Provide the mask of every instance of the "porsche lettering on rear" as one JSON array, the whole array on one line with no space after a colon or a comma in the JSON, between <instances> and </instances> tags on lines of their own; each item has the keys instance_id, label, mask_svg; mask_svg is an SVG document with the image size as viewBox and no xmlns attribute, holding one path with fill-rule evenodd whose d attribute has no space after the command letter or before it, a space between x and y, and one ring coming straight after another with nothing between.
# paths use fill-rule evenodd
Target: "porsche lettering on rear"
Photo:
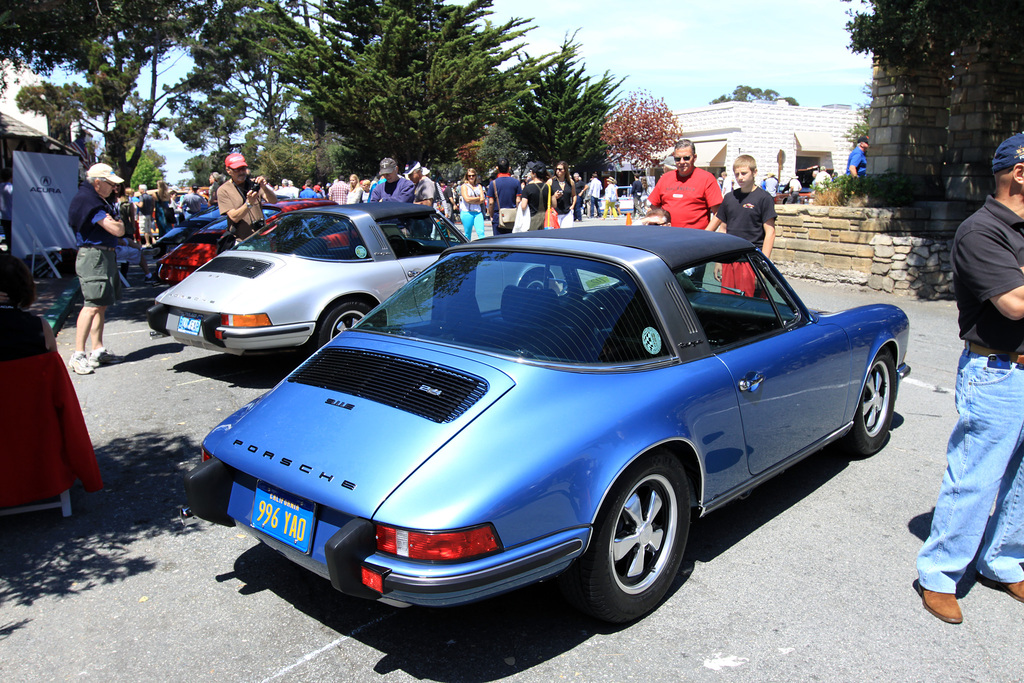
<instances>
[{"instance_id":1,"label":"porsche lettering on rear","mask_svg":"<svg viewBox=\"0 0 1024 683\"><path fill-rule=\"evenodd\" d=\"M298 463L293 459L280 456L269 450L261 450L256 444L247 444L241 440L236 439L232 442L232 446L241 447L250 453L259 455L259 457L266 458L288 468L294 467L304 474L313 475L328 482L333 482L336 477L335 474L320 471L319 474L315 474L315 470L311 465L303 463ZM346 480L342 480L341 486L349 490L354 490L356 487L356 483Z\"/></svg>"}]
</instances>

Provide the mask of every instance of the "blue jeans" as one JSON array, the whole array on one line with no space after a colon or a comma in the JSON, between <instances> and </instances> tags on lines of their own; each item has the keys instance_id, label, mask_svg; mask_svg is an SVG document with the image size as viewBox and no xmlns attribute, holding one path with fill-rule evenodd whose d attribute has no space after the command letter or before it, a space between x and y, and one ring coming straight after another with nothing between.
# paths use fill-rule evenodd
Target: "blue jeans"
<instances>
[{"instance_id":1,"label":"blue jeans","mask_svg":"<svg viewBox=\"0 0 1024 683\"><path fill-rule=\"evenodd\" d=\"M919 552L917 566L921 587L938 592L955 594L957 585L977 555L977 571L988 578L1008 584L1024 580L1024 472L1021 465L1024 452L1024 368L1004 362L990 368L989 358L965 350L960 357L956 385L956 405L959 416L949 440L947 451L947 467L933 515L930 535Z\"/></svg>"},{"instance_id":2,"label":"blue jeans","mask_svg":"<svg viewBox=\"0 0 1024 683\"><path fill-rule=\"evenodd\" d=\"M600 199L592 196L590 199L591 203L591 218L597 218L601 216L600 207Z\"/></svg>"}]
</instances>

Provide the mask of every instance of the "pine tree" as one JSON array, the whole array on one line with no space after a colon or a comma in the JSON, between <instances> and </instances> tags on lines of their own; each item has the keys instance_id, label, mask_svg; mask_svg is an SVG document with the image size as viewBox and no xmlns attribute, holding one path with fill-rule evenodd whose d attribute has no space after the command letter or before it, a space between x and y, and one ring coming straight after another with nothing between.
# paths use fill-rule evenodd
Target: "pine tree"
<instances>
[{"instance_id":1,"label":"pine tree","mask_svg":"<svg viewBox=\"0 0 1024 683\"><path fill-rule=\"evenodd\" d=\"M584 75L584 68L578 55L580 45L572 42L575 35L564 40L560 50L530 81L530 91L519 98L515 106L501 122L516 140L521 148L527 151L535 158L549 163L564 160L574 167L589 167L603 161L607 148L601 137L604 119L616 104L617 91L623 79L616 80L607 72L598 80Z\"/></svg>"},{"instance_id":2,"label":"pine tree","mask_svg":"<svg viewBox=\"0 0 1024 683\"><path fill-rule=\"evenodd\" d=\"M358 12L343 0L325 0L311 29L293 20L279 32L283 48L274 54L282 63L282 74L299 88L304 104L344 138L343 143L365 166L388 155L402 163L413 159L426 163L452 160L457 147L479 138L486 125L495 120L525 89L525 80L538 66L529 58L508 69L499 68L519 53L526 19L514 19L497 26L487 21L492 0L474 0L462 6L431 0L363 0Z\"/></svg>"}]
</instances>

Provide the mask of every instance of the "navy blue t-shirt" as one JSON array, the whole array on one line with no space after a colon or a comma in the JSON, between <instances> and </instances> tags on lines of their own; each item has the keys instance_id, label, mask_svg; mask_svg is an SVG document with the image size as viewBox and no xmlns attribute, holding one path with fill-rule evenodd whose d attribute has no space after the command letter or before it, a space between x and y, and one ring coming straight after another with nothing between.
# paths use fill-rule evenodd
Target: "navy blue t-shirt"
<instances>
[{"instance_id":1,"label":"navy blue t-shirt","mask_svg":"<svg viewBox=\"0 0 1024 683\"><path fill-rule=\"evenodd\" d=\"M487 187L487 197L493 199L497 193L498 208L515 208L517 196L519 195L520 185L518 180L509 176L499 176Z\"/></svg>"}]
</instances>

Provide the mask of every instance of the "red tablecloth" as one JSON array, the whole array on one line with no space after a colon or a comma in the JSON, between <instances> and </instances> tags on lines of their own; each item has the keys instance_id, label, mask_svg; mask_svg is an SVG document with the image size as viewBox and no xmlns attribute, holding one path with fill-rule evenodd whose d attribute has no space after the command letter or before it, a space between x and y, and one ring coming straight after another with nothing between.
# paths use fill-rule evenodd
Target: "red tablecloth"
<instances>
[{"instance_id":1,"label":"red tablecloth","mask_svg":"<svg viewBox=\"0 0 1024 683\"><path fill-rule=\"evenodd\" d=\"M86 491L97 491L103 486L95 455L75 391L62 358L56 351L17 360L0 362L0 487L0 507L15 506L58 495L80 478Z\"/></svg>"}]
</instances>

